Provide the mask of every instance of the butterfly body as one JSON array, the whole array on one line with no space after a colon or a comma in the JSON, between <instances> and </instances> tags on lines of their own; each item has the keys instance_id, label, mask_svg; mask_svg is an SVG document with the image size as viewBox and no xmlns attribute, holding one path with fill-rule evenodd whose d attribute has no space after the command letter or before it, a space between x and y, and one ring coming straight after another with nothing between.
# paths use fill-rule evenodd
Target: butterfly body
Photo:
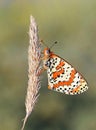
<instances>
[{"instance_id":1,"label":"butterfly body","mask_svg":"<svg viewBox=\"0 0 96 130\"><path fill-rule=\"evenodd\" d=\"M74 95L82 93L88 89L88 86L86 80L82 77L80 73L76 71L76 69L66 61L62 58L52 52L51 52L49 48L45 48L44 50L43 65L46 70L47 70L48 78L48 87L49 89L57 91L63 93L70 95Z\"/></svg>"}]
</instances>

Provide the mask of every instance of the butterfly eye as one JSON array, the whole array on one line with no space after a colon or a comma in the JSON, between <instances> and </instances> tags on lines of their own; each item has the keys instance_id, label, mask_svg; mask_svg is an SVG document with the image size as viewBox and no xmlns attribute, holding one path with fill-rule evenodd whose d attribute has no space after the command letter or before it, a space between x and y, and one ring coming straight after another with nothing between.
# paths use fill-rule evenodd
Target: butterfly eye
<instances>
[{"instance_id":1,"label":"butterfly eye","mask_svg":"<svg viewBox=\"0 0 96 130\"><path fill-rule=\"evenodd\" d=\"M50 49L46 50L46 53L49 54L50 54Z\"/></svg>"}]
</instances>

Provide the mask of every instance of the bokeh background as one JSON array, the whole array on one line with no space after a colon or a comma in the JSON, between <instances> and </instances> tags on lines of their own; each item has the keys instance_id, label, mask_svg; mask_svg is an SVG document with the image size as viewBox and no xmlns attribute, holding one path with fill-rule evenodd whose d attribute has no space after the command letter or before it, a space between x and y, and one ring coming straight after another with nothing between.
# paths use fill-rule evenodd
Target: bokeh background
<instances>
[{"instance_id":1,"label":"bokeh background","mask_svg":"<svg viewBox=\"0 0 96 130\"><path fill-rule=\"evenodd\" d=\"M21 0L0 0L0 130L20 130L22 124L22 120L25 115L25 108L24 104L27 85L28 78L27 75L28 64L27 61L27 53L29 42L28 32L29 26L29 19L30 15L34 16L38 24L39 30L39 37L44 40L46 44L50 47L54 41L59 41L52 49L55 53L62 57L72 64L78 71L82 73L87 80L89 84L89 90L85 93L80 95L74 96L70 96L55 92L47 89L47 75L45 71L42 75L42 80L39 99L32 114L29 118L25 127L25 130L87 130L96 130L96 0Z\"/></svg>"}]
</instances>

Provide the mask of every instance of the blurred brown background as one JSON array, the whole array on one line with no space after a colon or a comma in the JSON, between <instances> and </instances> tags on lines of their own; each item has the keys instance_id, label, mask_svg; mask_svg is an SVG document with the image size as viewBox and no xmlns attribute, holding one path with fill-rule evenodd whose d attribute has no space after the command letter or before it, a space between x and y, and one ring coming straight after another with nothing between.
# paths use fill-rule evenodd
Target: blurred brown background
<instances>
[{"instance_id":1,"label":"blurred brown background","mask_svg":"<svg viewBox=\"0 0 96 130\"><path fill-rule=\"evenodd\" d=\"M21 120L25 115L25 108L24 104L27 85L28 78L27 77L27 67L28 69L27 60L27 51L29 43L28 31L29 27L29 19L30 15L34 16L38 24L39 30L39 34L40 38L44 40L46 44L50 47L55 40L59 42L52 49L54 52L72 64L78 71L82 73L87 80L89 84L89 89L86 93L76 96L70 96L55 92L47 89L47 76L46 72L43 73L42 78L42 85L40 91L40 96L38 101L32 114L29 118L25 128L25 130L87 130L96 130L96 68L96 0L65 0L67 1L59 0L22 0L24 1L16 0L1 0L0 3L0 130L19 130L22 124Z\"/></svg>"}]
</instances>

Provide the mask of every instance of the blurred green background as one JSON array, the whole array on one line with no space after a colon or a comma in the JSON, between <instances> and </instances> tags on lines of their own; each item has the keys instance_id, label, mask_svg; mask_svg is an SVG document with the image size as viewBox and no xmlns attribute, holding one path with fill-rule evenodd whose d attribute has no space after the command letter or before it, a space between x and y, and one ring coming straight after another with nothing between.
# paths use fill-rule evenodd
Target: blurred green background
<instances>
[{"instance_id":1,"label":"blurred green background","mask_svg":"<svg viewBox=\"0 0 96 130\"><path fill-rule=\"evenodd\" d=\"M22 124L22 120L25 115L25 108L24 104L27 85L28 78L27 77L27 71L28 67L27 58L27 51L29 43L29 38L28 34L29 26L29 19L30 15L34 16L38 24L39 30L39 37L44 40L47 45L51 46L54 41L59 41L52 49L54 52L72 64L78 71L82 73L87 80L89 84L89 90L85 93L80 95L74 96L70 96L55 92L47 89L47 76L46 72L43 73L42 78L42 83L40 91L40 96L38 101L32 114L29 118L25 127L25 130L87 130L96 130L96 68L96 0L22 0L24 1L16 0L0 0L0 130L20 130Z\"/></svg>"}]
</instances>

